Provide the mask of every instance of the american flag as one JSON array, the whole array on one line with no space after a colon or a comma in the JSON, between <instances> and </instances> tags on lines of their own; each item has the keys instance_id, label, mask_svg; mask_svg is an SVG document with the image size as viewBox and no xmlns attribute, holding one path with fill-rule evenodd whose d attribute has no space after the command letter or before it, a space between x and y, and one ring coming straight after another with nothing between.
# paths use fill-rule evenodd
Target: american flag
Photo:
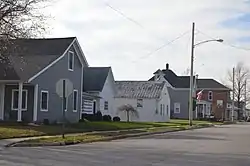
<instances>
[{"instance_id":1,"label":"american flag","mask_svg":"<svg viewBox=\"0 0 250 166\"><path fill-rule=\"evenodd\" d=\"M197 100L200 101L202 97L203 90L202 90L198 92L197 95Z\"/></svg>"}]
</instances>

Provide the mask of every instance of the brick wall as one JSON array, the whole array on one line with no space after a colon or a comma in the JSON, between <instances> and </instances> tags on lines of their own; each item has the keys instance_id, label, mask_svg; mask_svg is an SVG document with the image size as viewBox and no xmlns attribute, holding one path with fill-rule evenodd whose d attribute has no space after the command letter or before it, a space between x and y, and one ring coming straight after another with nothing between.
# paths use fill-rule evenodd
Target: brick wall
<instances>
[{"instance_id":1,"label":"brick wall","mask_svg":"<svg viewBox=\"0 0 250 166\"><path fill-rule=\"evenodd\" d=\"M207 101L212 102L212 111L214 114L216 118L220 119L225 117L225 112L227 107L227 103L229 98L229 91L217 90L211 90L213 94L212 101L208 100L208 96L209 90L205 90L203 91L202 100L206 100ZM223 103L222 107L218 107L217 105L217 101L222 99Z\"/></svg>"}]
</instances>

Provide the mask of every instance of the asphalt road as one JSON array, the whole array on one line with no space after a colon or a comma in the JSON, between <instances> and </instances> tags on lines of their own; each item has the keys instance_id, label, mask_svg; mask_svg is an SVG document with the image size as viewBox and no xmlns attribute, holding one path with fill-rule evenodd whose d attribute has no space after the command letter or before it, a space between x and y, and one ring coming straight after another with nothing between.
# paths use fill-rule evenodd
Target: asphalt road
<instances>
[{"instance_id":1,"label":"asphalt road","mask_svg":"<svg viewBox=\"0 0 250 166\"><path fill-rule=\"evenodd\" d=\"M143 137L140 138L126 139L109 142L102 142L98 143L77 145L65 147L47 147L25 148L1 148L0 153L0 166L250 166L250 124L245 124L243 125L235 125L225 126L173 133Z\"/></svg>"}]
</instances>

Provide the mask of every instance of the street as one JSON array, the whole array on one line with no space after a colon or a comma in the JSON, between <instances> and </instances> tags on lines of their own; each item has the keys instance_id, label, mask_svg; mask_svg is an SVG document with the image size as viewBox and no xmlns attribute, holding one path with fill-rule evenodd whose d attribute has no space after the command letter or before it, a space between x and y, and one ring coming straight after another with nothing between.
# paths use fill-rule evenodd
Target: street
<instances>
[{"instance_id":1,"label":"street","mask_svg":"<svg viewBox=\"0 0 250 166\"><path fill-rule=\"evenodd\" d=\"M0 165L3 166L81 166L117 166L173 166L250 166L250 124L238 124L236 125L231 125L221 126L196 130L165 134L119 140L110 142L102 142L89 144L85 144L63 147L45 147L23 148L1 148L0 155Z\"/></svg>"}]
</instances>

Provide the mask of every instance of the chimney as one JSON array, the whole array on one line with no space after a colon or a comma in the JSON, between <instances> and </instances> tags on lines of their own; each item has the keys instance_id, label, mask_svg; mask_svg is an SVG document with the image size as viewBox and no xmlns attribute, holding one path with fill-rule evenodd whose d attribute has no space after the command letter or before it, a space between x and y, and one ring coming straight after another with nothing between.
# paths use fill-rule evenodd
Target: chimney
<instances>
[{"instance_id":1,"label":"chimney","mask_svg":"<svg viewBox=\"0 0 250 166\"><path fill-rule=\"evenodd\" d=\"M169 64L167 62L166 66L166 70L169 70Z\"/></svg>"}]
</instances>

